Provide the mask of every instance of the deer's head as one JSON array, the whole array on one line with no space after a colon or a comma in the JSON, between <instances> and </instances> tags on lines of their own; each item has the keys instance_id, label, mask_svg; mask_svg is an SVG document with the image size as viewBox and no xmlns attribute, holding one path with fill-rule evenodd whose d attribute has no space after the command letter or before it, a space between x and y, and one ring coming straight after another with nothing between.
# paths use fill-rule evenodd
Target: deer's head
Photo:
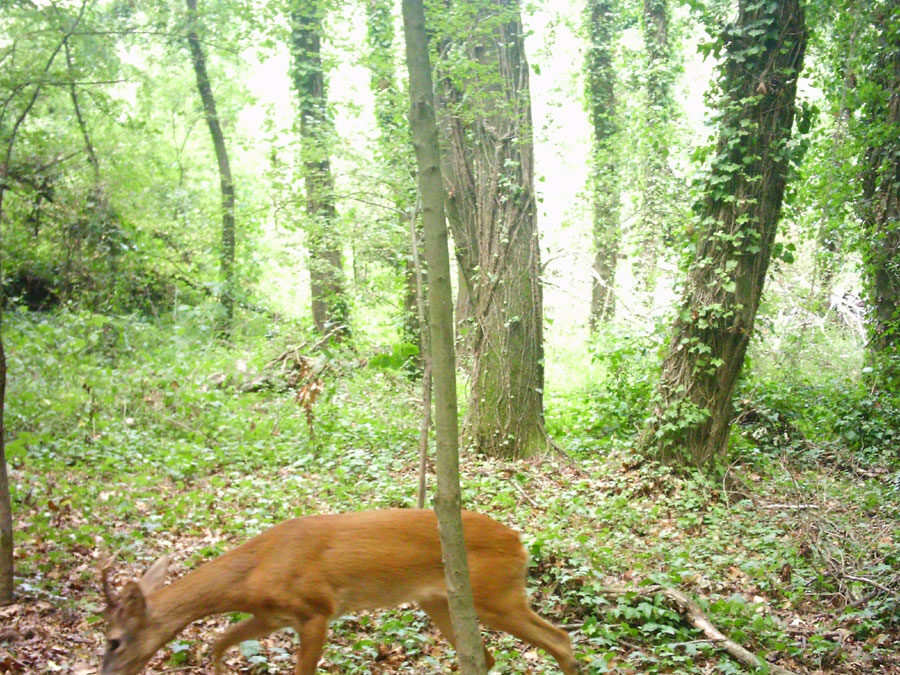
<instances>
[{"instance_id":1,"label":"deer's head","mask_svg":"<svg viewBox=\"0 0 900 675\"><path fill-rule=\"evenodd\" d=\"M111 558L101 568L101 581L107 605L105 612L108 626L107 638L101 671L101 675L136 675L167 639L153 615L153 608L148 598L156 590L162 586L168 570L169 556L163 556L151 565L139 580L128 582L116 596L110 587L108 576Z\"/></svg>"}]
</instances>

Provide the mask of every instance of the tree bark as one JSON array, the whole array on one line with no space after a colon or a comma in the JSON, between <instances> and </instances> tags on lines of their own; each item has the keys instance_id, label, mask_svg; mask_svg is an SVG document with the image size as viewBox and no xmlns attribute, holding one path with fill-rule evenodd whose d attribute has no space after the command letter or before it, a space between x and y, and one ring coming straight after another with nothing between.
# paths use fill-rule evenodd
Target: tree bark
<instances>
[{"instance_id":1,"label":"tree bark","mask_svg":"<svg viewBox=\"0 0 900 675\"><path fill-rule=\"evenodd\" d=\"M670 12L667 0L643 0L641 20L646 56L644 92L646 97L644 110L641 161L641 189L639 209L639 253L635 268L636 289L640 292L652 293L655 286L660 243L666 225L667 211L671 206L671 189L672 177L667 160L672 139L671 119L673 115L672 88L673 80L669 36Z\"/></svg>"},{"instance_id":2,"label":"tree bark","mask_svg":"<svg viewBox=\"0 0 900 675\"><path fill-rule=\"evenodd\" d=\"M194 71L207 125L211 135L217 160L220 183L222 218L222 229L220 259L220 266L223 289L219 299L225 314L222 331L225 335L229 335L233 327L234 303L236 289L235 266L235 198L233 181L225 141L207 71L206 60L196 29L198 23L197 0L186 0L188 23L187 37Z\"/></svg>"},{"instance_id":3,"label":"tree bark","mask_svg":"<svg viewBox=\"0 0 900 675\"><path fill-rule=\"evenodd\" d=\"M331 122L328 110L326 85L321 54L321 41L324 4L319 0L294 0L291 5L292 78L299 102L299 130L301 138L308 222L309 264L313 321L319 333L330 333L336 338L345 337L349 332L349 304L345 293L341 242L336 229L337 214L334 196L334 181L330 164Z\"/></svg>"},{"instance_id":4,"label":"tree bark","mask_svg":"<svg viewBox=\"0 0 900 675\"><path fill-rule=\"evenodd\" d=\"M883 390L896 392L900 382L900 32L896 29L900 22L900 4L887 2L881 13L875 17L875 25L883 26L878 33L869 99L863 111L869 140L864 159L862 215L864 223L863 268L865 284L870 303L868 356L873 367L874 383Z\"/></svg>"},{"instance_id":5,"label":"tree bark","mask_svg":"<svg viewBox=\"0 0 900 675\"><path fill-rule=\"evenodd\" d=\"M594 263L592 269L592 289L590 311L590 329L593 334L599 325L615 315L615 281L619 244L619 169L617 143L619 130L616 115L616 103L614 58L617 29L614 3L609 0L589 0L587 8L589 43L585 58L586 94L593 138L591 187L592 193Z\"/></svg>"},{"instance_id":6,"label":"tree bark","mask_svg":"<svg viewBox=\"0 0 900 675\"><path fill-rule=\"evenodd\" d=\"M717 148L706 183L705 195L698 223L699 241L663 364L658 395L651 417L638 443L666 462L702 466L722 457L727 447L732 416L732 394L751 337L777 227L788 168L797 78L802 65L806 42L804 12L798 0L757 3L741 0L737 20L726 33L726 54L721 75L721 120Z\"/></svg>"},{"instance_id":7,"label":"tree bark","mask_svg":"<svg viewBox=\"0 0 900 675\"><path fill-rule=\"evenodd\" d=\"M432 375L433 369L432 352L428 338L428 325L425 295L424 272L418 242L420 233L417 224L417 219L414 214L410 219L409 231L412 253L412 262L414 270L416 314L418 319L422 348L421 360L423 365L422 380L422 399L423 415L420 426L418 475L417 508L425 508L426 497L428 443L432 417Z\"/></svg>"},{"instance_id":8,"label":"tree bark","mask_svg":"<svg viewBox=\"0 0 900 675\"><path fill-rule=\"evenodd\" d=\"M541 270L533 179L533 148L528 65L525 56L518 0L500 0L487 11L468 12L466 27L445 38L453 53L464 50L468 64L454 72L454 62L442 61L443 115L447 141L444 172L449 184L447 210L456 248L457 259L469 290L473 321L471 386L463 433L466 445L486 454L510 459L543 455L552 447L543 420L543 325Z\"/></svg>"},{"instance_id":9,"label":"tree bark","mask_svg":"<svg viewBox=\"0 0 900 675\"><path fill-rule=\"evenodd\" d=\"M437 455L437 491L435 509L438 518L450 613L461 672L465 675L482 675L485 671L484 651L473 603L462 527L459 479L454 342L447 230L443 205L445 198L441 174L441 163L422 0L402 0L411 104L410 119L418 168L419 190L423 208L426 257L430 275L428 284L430 337L432 354Z\"/></svg>"}]
</instances>

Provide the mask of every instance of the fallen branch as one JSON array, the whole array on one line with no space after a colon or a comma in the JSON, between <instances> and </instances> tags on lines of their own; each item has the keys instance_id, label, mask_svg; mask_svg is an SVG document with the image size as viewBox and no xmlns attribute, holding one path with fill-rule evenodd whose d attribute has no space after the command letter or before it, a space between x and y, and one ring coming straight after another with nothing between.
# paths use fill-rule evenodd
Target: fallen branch
<instances>
[{"instance_id":1,"label":"fallen branch","mask_svg":"<svg viewBox=\"0 0 900 675\"><path fill-rule=\"evenodd\" d=\"M817 504L766 504L759 507L766 510L799 510L818 509L823 508Z\"/></svg>"},{"instance_id":2,"label":"fallen branch","mask_svg":"<svg viewBox=\"0 0 900 675\"><path fill-rule=\"evenodd\" d=\"M730 655L743 665L749 668L767 668L768 672L778 675L795 675L794 672L775 664L770 663L760 658L742 646L728 638L714 626L695 602L681 592L673 588L653 585L637 588L615 587L603 587L599 589L602 593L610 595L621 595L632 594L649 597L658 594L663 595L678 612L693 626L704 634L708 640L719 645Z\"/></svg>"},{"instance_id":3,"label":"fallen branch","mask_svg":"<svg viewBox=\"0 0 900 675\"><path fill-rule=\"evenodd\" d=\"M527 494L523 488L519 485L515 478L512 478L509 482L519 493L519 494L535 508L541 508L539 504L531 497Z\"/></svg>"},{"instance_id":4,"label":"fallen branch","mask_svg":"<svg viewBox=\"0 0 900 675\"><path fill-rule=\"evenodd\" d=\"M892 596L896 598L900 597L900 594L888 587L874 580L856 575L844 574L843 578L850 581L853 581L869 585L880 591Z\"/></svg>"}]
</instances>

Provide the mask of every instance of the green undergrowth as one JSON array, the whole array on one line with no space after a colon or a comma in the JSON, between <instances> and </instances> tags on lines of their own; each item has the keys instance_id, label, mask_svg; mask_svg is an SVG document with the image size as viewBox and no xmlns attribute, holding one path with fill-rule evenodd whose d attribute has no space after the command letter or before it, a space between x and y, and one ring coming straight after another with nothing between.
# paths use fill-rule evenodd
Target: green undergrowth
<instances>
[{"instance_id":1,"label":"green undergrowth","mask_svg":"<svg viewBox=\"0 0 900 675\"><path fill-rule=\"evenodd\" d=\"M159 554L172 553L177 575L284 518L311 513L415 505L419 386L400 370L369 365L373 344L316 353L325 389L314 405L311 430L295 389L274 387L245 391L272 358L306 341L303 335L269 335L249 325L228 344L215 339L202 323L159 324L88 314L46 316L13 314L3 321L10 377L8 392L9 455L16 527L16 582L24 604L45 600L82 618L80 631L98 646L102 640L101 602L96 582L96 558L118 550L120 579L139 572ZM874 588L858 578L889 585L900 564L896 484L888 464L819 463L809 447L770 445L745 434L732 465L715 476L681 475L632 455L630 445L649 356L637 342L624 342L613 355L621 365L595 393L569 392L548 397L548 428L571 457L554 456L538 463L512 463L470 456L462 457L464 503L518 528L533 559L530 583L539 613L572 631L578 656L590 673L745 673L658 595L637 593L648 584L675 587L695 598L717 628L755 653L799 672L889 672L895 667L898 627L896 597L881 595L852 607L850 600L863 598ZM416 610L354 615L335 624L323 664L329 673L447 673L452 653ZM276 639L245 643L229 657L236 671L289 673L293 637L288 631ZM166 650L154 668L204 666L215 625L204 622L186 632ZM507 635L490 635L489 641L503 673L558 673L548 656L522 655L521 645ZM609 393L616 386L628 405L616 408ZM636 592L611 596L607 586L626 586Z\"/></svg>"}]
</instances>

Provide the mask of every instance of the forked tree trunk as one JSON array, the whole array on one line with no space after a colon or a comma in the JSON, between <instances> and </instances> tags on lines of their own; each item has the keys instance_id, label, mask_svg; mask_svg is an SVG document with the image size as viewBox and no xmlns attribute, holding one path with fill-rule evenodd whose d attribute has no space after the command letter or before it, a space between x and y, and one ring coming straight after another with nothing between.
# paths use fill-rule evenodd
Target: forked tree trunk
<instances>
[{"instance_id":1,"label":"forked tree trunk","mask_svg":"<svg viewBox=\"0 0 900 675\"><path fill-rule=\"evenodd\" d=\"M449 183L448 214L460 267L470 294L473 327L470 393L463 432L465 444L489 455L508 458L536 456L552 448L543 422L543 355L541 270L533 179L533 149L528 66L525 57L518 0L501 0L488 12L466 17L466 28L444 38L448 44L456 44L473 66L454 71L460 60L442 62L443 121L446 131L445 175Z\"/></svg>"},{"instance_id":2,"label":"forked tree trunk","mask_svg":"<svg viewBox=\"0 0 900 675\"><path fill-rule=\"evenodd\" d=\"M616 118L615 74L614 59L617 33L615 4L610 0L589 0L587 10L589 43L585 58L586 94L593 138L591 186L593 206L593 233L594 261L592 269L592 288L590 312L590 328L593 333L599 324L613 317L615 313L615 277L619 245L619 168L617 148L618 126Z\"/></svg>"},{"instance_id":3,"label":"forked tree trunk","mask_svg":"<svg viewBox=\"0 0 900 675\"><path fill-rule=\"evenodd\" d=\"M224 335L230 334L233 326L234 307L236 287L235 268L235 193L226 146L206 66L206 58L196 28L198 21L197 0L186 0L188 15L188 28L187 37L197 84L203 107L205 117L212 139L217 160L220 182L222 217L222 229L220 259L220 268L223 287L220 299L225 315L222 327Z\"/></svg>"},{"instance_id":4,"label":"forked tree trunk","mask_svg":"<svg viewBox=\"0 0 900 675\"><path fill-rule=\"evenodd\" d=\"M869 324L870 339L868 349L876 386L895 393L900 383L900 33L897 28L900 23L900 3L886 3L883 16L877 17L878 25L882 26L879 34L868 104L864 112L870 136L864 164L863 196L864 200L862 211L866 235L863 251L863 267L865 283L872 308Z\"/></svg>"},{"instance_id":5,"label":"forked tree trunk","mask_svg":"<svg viewBox=\"0 0 900 675\"><path fill-rule=\"evenodd\" d=\"M292 80L298 96L301 140L308 221L309 264L313 321L319 333L330 333L338 339L349 332L349 304L345 293L341 243L336 226L337 215L334 197L334 184L329 155L332 128L328 108L326 87L321 52L321 41L324 4L321 0L292 0L291 11Z\"/></svg>"},{"instance_id":6,"label":"forked tree trunk","mask_svg":"<svg viewBox=\"0 0 900 675\"><path fill-rule=\"evenodd\" d=\"M462 528L459 477L453 318L447 231L444 208L444 195L431 74L422 0L402 0L411 105L410 120L418 168L418 181L423 210L426 256L430 275L428 283L430 344L432 351L438 484L435 508L438 518L449 606L460 666L462 675L482 675L485 671L484 653L473 601Z\"/></svg>"},{"instance_id":7,"label":"forked tree trunk","mask_svg":"<svg viewBox=\"0 0 900 675\"><path fill-rule=\"evenodd\" d=\"M738 18L726 35L727 52L721 75L721 127L698 224L699 242L695 260L690 270L662 370L659 394L651 419L640 440L640 445L668 462L703 465L722 457L727 447L732 416L732 394L751 338L778 222L787 173L797 80L802 64L806 41L804 14L798 0L781 0L765 3L740 1Z\"/></svg>"}]
</instances>

